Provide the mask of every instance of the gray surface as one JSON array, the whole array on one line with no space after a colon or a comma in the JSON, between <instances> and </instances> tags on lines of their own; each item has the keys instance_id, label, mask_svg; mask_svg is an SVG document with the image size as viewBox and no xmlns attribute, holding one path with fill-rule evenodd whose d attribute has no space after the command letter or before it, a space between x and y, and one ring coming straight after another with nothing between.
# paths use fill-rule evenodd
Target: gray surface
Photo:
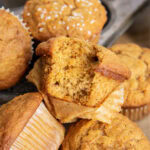
<instances>
[{"instance_id":1,"label":"gray surface","mask_svg":"<svg viewBox=\"0 0 150 150\"><path fill-rule=\"evenodd\" d=\"M141 120L136 122L140 128L141 128L144 133L148 138L150 141L150 115L148 115L148 116Z\"/></svg>"},{"instance_id":2,"label":"gray surface","mask_svg":"<svg viewBox=\"0 0 150 150\"><path fill-rule=\"evenodd\" d=\"M109 46L124 33L133 22L133 20L138 10L149 0L104 0L105 3L109 6L112 13L112 17L110 23L102 33L101 36L99 43L101 45Z\"/></svg>"},{"instance_id":3,"label":"gray surface","mask_svg":"<svg viewBox=\"0 0 150 150\"><path fill-rule=\"evenodd\" d=\"M11 8L16 8L21 6L25 4L24 3L27 1L25 0L0 0L0 5L3 5L4 7Z\"/></svg>"}]
</instances>

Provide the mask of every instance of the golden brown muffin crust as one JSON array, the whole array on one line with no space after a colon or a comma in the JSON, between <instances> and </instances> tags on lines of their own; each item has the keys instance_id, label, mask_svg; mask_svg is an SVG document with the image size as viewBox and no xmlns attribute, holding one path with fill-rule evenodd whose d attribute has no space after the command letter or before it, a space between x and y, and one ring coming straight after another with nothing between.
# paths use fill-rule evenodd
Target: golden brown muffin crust
<instances>
[{"instance_id":1,"label":"golden brown muffin crust","mask_svg":"<svg viewBox=\"0 0 150 150\"><path fill-rule=\"evenodd\" d=\"M91 41L97 43L99 39L99 35L107 19L106 11L104 7L100 2L99 0L86 0L82 1L78 0L57 0L53 1L49 0L29 0L26 4L24 10L23 16L24 20L30 28L31 34L32 32L33 37L41 41L44 41L49 39L50 38L60 36L60 35L79 38Z\"/></svg>"},{"instance_id":2,"label":"golden brown muffin crust","mask_svg":"<svg viewBox=\"0 0 150 150\"><path fill-rule=\"evenodd\" d=\"M82 120L74 124L70 127L68 132L62 145L62 150L132 150L149 150L150 148L150 144L148 140L137 126L136 124L132 122L126 117L120 114L113 119L113 120L111 124L109 125L95 121Z\"/></svg>"},{"instance_id":3,"label":"golden brown muffin crust","mask_svg":"<svg viewBox=\"0 0 150 150\"><path fill-rule=\"evenodd\" d=\"M21 132L25 126L36 110L40 104L43 98L42 97L39 93L28 93L23 95L15 97L14 99L6 104L2 105L0 108L0 149L3 150L9 150L9 149L17 137Z\"/></svg>"},{"instance_id":4,"label":"golden brown muffin crust","mask_svg":"<svg viewBox=\"0 0 150 150\"><path fill-rule=\"evenodd\" d=\"M143 48L135 44L130 43L128 44L117 44L111 47L111 50L115 52L121 59L124 64L126 64L131 71L131 78L127 81L124 84L126 88L125 102L124 107L140 107L146 105L150 103L150 50Z\"/></svg>"},{"instance_id":5,"label":"golden brown muffin crust","mask_svg":"<svg viewBox=\"0 0 150 150\"><path fill-rule=\"evenodd\" d=\"M0 10L0 90L9 88L17 83L25 72L30 60L31 60L32 55L31 44L31 39L29 34L27 30L23 27L17 18L5 10Z\"/></svg>"},{"instance_id":6,"label":"golden brown muffin crust","mask_svg":"<svg viewBox=\"0 0 150 150\"><path fill-rule=\"evenodd\" d=\"M100 63L99 67L96 68L96 72L99 72L105 76L122 82L126 80L130 77L131 74L129 70L126 65L122 64L121 63L120 59L113 53L110 53L110 51L107 51L109 50L103 47L101 47L102 51L102 55L99 55L100 59Z\"/></svg>"}]
</instances>

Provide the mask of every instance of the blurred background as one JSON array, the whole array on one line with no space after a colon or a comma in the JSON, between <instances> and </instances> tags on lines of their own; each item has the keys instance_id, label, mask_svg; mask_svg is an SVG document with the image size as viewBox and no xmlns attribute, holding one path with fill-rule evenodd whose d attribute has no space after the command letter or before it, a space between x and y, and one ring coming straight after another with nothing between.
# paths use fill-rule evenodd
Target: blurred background
<instances>
[{"instance_id":1,"label":"blurred background","mask_svg":"<svg viewBox=\"0 0 150 150\"><path fill-rule=\"evenodd\" d=\"M128 30L114 43L126 43L133 42L145 47L149 47L150 49L150 0L149 1L147 4L140 12L135 18L135 21L134 22Z\"/></svg>"}]
</instances>

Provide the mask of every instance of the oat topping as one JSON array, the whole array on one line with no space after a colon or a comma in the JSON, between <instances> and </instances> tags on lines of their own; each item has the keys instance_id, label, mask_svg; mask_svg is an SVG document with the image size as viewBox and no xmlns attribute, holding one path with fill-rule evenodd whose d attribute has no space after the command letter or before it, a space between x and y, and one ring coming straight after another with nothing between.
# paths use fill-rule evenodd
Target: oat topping
<instances>
[{"instance_id":1,"label":"oat topping","mask_svg":"<svg viewBox=\"0 0 150 150\"><path fill-rule=\"evenodd\" d=\"M41 33L44 29L45 28L39 28L39 30Z\"/></svg>"},{"instance_id":2,"label":"oat topping","mask_svg":"<svg viewBox=\"0 0 150 150\"><path fill-rule=\"evenodd\" d=\"M27 12L27 16L30 16L32 14L28 13Z\"/></svg>"},{"instance_id":3,"label":"oat topping","mask_svg":"<svg viewBox=\"0 0 150 150\"><path fill-rule=\"evenodd\" d=\"M71 28L68 26L65 28L68 30Z\"/></svg>"},{"instance_id":4,"label":"oat topping","mask_svg":"<svg viewBox=\"0 0 150 150\"><path fill-rule=\"evenodd\" d=\"M75 32L74 33L75 35L77 31L78 36L81 30L82 31L87 30L87 34L90 35L97 33L102 30L102 28L106 20L106 18L102 18L100 14L100 11L105 11L105 10L101 5L99 0L93 0L95 1L89 0L75 0L71 3L72 2L66 2L62 1L61 4L59 0L53 1L48 0L49 4L48 2L49 7L46 7L47 3L46 4L44 0L41 0L41 4L36 0L37 2L35 7L35 11L33 11L37 14L34 16L34 13L30 12L27 12L26 15L27 19L31 19L32 15L34 17L32 18L35 23L37 20L37 26L46 25L47 25L47 31L52 29L56 29L56 34L61 30L60 28L64 28L63 24L64 26L65 24L66 31L64 31L64 35L74 28ZM40 28L34 28L32 29L38 29L41 33L42 29ZM101 13L102 14L106 15L106 11ZM102 20L98 18L95 17L99 17L103 19ZM93 5L97 6L96 8L92 6ZM95 28L91 27L95 25ZM59 26L59 30L57 30L57 29ZM50 33L52 32L54 31L50 31ZM45 23L45 24L42 23L46 22Z\"/></svg>"},{"instance_id":5,"label":"oat topping","mask_svg":"<svg viewBox=\"0 0 150 150\"><path fill-rule=\"evenodd\" d=\"M94 20L92 20L91 19L90 24L92 24L96 21Z\"/></svg>"},{"instance_id":6,"label":"oat topping","mask_svg":"<svg viewBox=\"0 0 150 150\"><path fill-rule=\"evenodd\" d=\"M88 35L91 35L92 34L91 31L88 31Z\"/></svg>"}]
</instances>

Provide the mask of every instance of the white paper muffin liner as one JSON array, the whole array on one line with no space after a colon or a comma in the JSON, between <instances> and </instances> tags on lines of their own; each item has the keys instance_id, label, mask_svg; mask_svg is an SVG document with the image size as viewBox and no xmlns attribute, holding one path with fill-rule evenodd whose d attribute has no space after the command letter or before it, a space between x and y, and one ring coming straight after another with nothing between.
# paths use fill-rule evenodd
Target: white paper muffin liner
<instances>
[{"instance_id":1,"label":"white paper muffin liner","mask_svg":"<svg viewBox=\"0 0 150 150\"><path fill-rule=\"evenodd\" d=\"M140 120L146 116L150 113L150 104L145 105L140 107L132 108L127 108L123 107L122 110L122 114L126 116L130 119L134 121L136 121Z\"/></svg>"},{"instance_id":2,"label":"white paper muffin liner","mask_svg":"<svg viewBox=\"0 0 150 150\"><path fill-rule=\"evenodd\" d=\"M32 56L34 52L33 49L34 49L33 46L34 43L32 35L29 29L29 27L27 27L26 23L24 23L22 18L20 18L17 14L16 16L12 10L11 12L9 8L5 9L5 8L3 5L0 9L0 10L4 10L8 13L9 13L13 16L17 18L17 19L21 24L27 32L28 32L31 39L31 50ZM32 61L29 61L29 65L31 62Z\"/></svg>"},{"instance_id":3,"label":"white paper muffin liner","mask_svg":"<svg viewBox=\"0 0 150 150\"><path fill-rule=\"evenodd\" d=\"M10 150L58 150L58 149L64 138L64 129L62 125L58 123L48 111L43 102L40 105L23 130L17 138L11 147Z\"/></svg>"}]
</instances>

